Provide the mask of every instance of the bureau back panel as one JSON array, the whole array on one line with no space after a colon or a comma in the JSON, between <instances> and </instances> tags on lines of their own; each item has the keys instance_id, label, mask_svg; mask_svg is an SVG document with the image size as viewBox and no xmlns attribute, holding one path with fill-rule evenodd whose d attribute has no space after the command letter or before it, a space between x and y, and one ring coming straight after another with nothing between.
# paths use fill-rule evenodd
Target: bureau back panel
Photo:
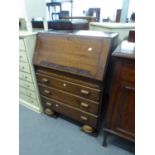
<instances>
[{"instance_id":1,"label":"bureau back panel","mask_svg":"<svg viewBox=\"0 0 155 155\"><path fill-rule=\"evenodd\" d=\"M36 46L34 58L34 64L40 66L67 72L78 75L102 81L103 79L104 73L106 66L108 60L109 52L111 48L112 39L116 37L117 35L118 34L113 35L113 38L109 33L109 37L106 33L106 38L104 33L101 33L103 34L99 36L83 35L72 34L50 33L39 33L37 37L37 41ZM89 31L87 31L88 33L89 35Z\"/></svg>"}]
</instances>

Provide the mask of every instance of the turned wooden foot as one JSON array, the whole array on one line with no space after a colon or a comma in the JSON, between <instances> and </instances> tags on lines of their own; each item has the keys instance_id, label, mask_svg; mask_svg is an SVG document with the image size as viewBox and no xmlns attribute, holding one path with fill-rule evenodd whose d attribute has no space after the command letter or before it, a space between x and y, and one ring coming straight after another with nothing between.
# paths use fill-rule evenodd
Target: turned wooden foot
<instances>
[{"instance_id":1,"label":"turned wooden foot","mask_svg":"<svg viewBox=\"0 0 155 155\"><path fill-rule=\"evenodd\" d=\"M55 113L52 109L46 108L44 112L46 112L44 113L51 116L55 114Z\"/></svg>"},{"instance_id":2,"label":"turned wooden foot","mask_svg":"<svg viewBox=\"0 0 155 155\"><path fill-rule=\"evenodd\" d=\"M107 141L108 133L106 132L104 132L104 137L102 146L105 146L103 147L107 146Z\"/></svg>"},{"instance_id":3,"label":"turned wooden foot","mask_svg":"<svg viewBox=\"0 0 155 155\"><path fill-rule=\"evenodd\" d=\"M87 125L83 125L81 129L83 130L81 131L83 131L90 134L91 132L92 134L94 130L91 126Z\"/></svg>"}]
</instances>

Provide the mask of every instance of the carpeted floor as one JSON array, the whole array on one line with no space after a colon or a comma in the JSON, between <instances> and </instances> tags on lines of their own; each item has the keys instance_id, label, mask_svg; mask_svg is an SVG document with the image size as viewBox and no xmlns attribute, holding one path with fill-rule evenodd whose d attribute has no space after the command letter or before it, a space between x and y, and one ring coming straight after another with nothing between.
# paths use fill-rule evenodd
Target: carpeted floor
<instances>
[{"instance_id":1,"label":"carpeted floor","mask_svg":"<svg viewBox=\"0 0 155 155\"><path fill-rule=\"evenodd\" d=\"M32 111L21 105L19 107L19 138L19 155L133 155L134 153L133 144L123 140L114 136L109 137L108 144L107 148L102 146L103 137L103 133L100 133L98 137L96 138L92 136L86 134L80 131L80 126L67 119L64 117L52 118L47 116L43 114L39 114Z\"/></svg>"}]
</instances>

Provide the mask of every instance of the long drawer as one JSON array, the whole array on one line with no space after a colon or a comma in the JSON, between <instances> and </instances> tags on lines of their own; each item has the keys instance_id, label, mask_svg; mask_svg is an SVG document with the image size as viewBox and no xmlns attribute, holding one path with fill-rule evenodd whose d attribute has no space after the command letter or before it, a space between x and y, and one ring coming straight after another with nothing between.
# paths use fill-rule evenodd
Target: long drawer
<instances>
[{"instance_id":1,"label":"long drawer","mask_svg":"<svg viewBox=\"0 0 155 155\"><path fill-rule=\"evenodd\" d=\"M19 85L28 89L29 89L33 91L35 90L33 83L29 82L19 79Z\"/></svg>"},{"instance_id":2,"label":"long drawer","mask_svg":"<svg viewBox=\"0 0 155 155\"><path fill-rule=\"evenodd\" d=\"M19 55L19 60L23 62L28 62L28 61L27 57L26 52L21 52L20 50Z\"/></svg>"},{"instance_id":3,"label":"long drawer","mask_svg":"<svg viewBox=\"0 0 155 155\"><path fill-rule=\"evenodd\" d=\"M81 122L85 124L91 125L92 127L96 127L97 121L97 119L98 117L92 114L87 113L76 108L72 107L68 105L66 105L61 102L51 99L42 96L41 98L43 105L44 111L46 114L50 114L50 109L53 109L55 111L63 114Z\"/></svg>"},{"instance_id":4,"label":"long drawer","mask_svg":"<svg viewBox=\"0 0 155 155\"><path fill-rule=\"evenodd\" d=\"M30 73L30 68L28 63L20 62L19 65L19 70L22 71L29 73Z\"/></svg>"},{"instance_id":5,"label":"long drawer","mask_svg":"<svg viewBox=\"0 0 155 155\"><path fill-rule=\"evenodd\" d=\"M52 98L64 103L68 105L70 105L76 107L80 109L94 114L98 114L99 103L97 102L92 101L78 96L70 93L68 93L64 91L53 88L50 88L46 86L39 84L39 89L41 94L50 98Z\"/></svg>"},{"instance_id":6,"label":"long drawer","mask_svg":"<svg viewBox=\"0 0 155 155\"><path fill-rule=\"evenodd\" d=\"M101 93L101 90L97 89L91 89L93 88L83 86L78 84L63 80L54 78L55 77L49 77L49 76L37 73L37 80L38 82L48 86L52 86L51 87L63 90L77 95L82 97L96 101L99 101Z\"/></svg>"},{"instance_id":7,"label":"long drawer","mask_svg":"<svg viewBox=\"0 0 155 155\"><path fill-rule=\"evenodd\" d=\"M32 98L36 98L36 96L35 92L32 91L20 86L19 88L19 92L27 96Z\"/></svg>"},{"instance_id":8,"label":"long drawer","mask_svg":"<svg viewBox=\"0 0 155 155\"><path fill-rule=\"evenodd\" d=\"M33 98L27 96L21 93L19 93L19 97L23 100L24 100L33 105L38 106L37 100Z\"/></svg>"},{"instance_id":9,"label":"long drawer","mask_svg":"<svg viewBox=\"0 0 155 155\"><path fill-rule=\"evenodd\" d=\"M19 74L19 78L30 82L33 82L31 74L24 72L20 71Z\"/></svg>"}]
</instances>

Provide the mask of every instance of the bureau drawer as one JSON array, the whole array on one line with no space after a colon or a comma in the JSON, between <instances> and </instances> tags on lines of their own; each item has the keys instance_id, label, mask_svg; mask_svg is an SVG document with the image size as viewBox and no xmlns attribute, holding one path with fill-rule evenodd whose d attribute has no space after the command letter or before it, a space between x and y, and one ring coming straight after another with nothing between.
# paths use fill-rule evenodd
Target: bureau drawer
<instances>
[{"instance_id":1,"label":"bureau drawer","mask_svg":"<svg viewBox=\"0 0 155 155\"><path fill-rule=\"evenodd\" d=\"M40 92L43 96L47 96L47 97L55 99L68 105L70 105L80 109L94 114L98 114L98 110L99 104L100 103L96 102L86 99L79 97L73 94L67 93L63 91L57 89L51 88L41 85L39 85L39 88Z\"/></svg>"},{"instance_id":2,"label":"bureau drawer","mask_svg":"<svg viewBox=\"0 0 155 155\"><path fill-rule=\"evenodd\" d=\"M28 65L28 63L20 62L19 65L19 70L22 71L29 73L30 73L29 63Z\"/></svg>"},{"instance_id":3,"label":"bureau drawer","mask_svg":"<svg viewBox=\"0 0 155 155\"><path fill-rule=\"evenodd\" d=\"M32 98L36 98L35 92L32 91L20 86L19 88L19 92L27 96Z\"/></svg>"},{"instance_id":4,"label":"bureau drawer","mask_svg":"<svg viewBox=\"0 0 155 155\"><path fill-rule=\"evenodd\" d=\"M26 50L25 46L24 41L23 39L19 39L19 50Z\"/></svg>"},{"instance_id":5,"label":"bureau drawer","mask_svg":"<svg viewBox=\"0 0 155 155\"><path fill-rule=\"evenodd\" d=\"M30 82L33 82L31 74L25 72L21 72L20 70L19 74L19 78Z\"/></svg>"},{"instance_id":6,"label":"bureau drawer","mask_svg":"<svg viewBox=\"0 0 155 155\"><path fill-rule=\"evenodd\" d=\"M35 90L33 83L32 83L19 79L19 85L25 88L29 89L33 91Z\"/></svg>"},{"instance_id":7,"label":"bureau drawer","mask_svg":"<svg viewBox=\"0 0 155 155\"><path fill-rule=\"evenodd\" d=\"M68 105L66 105L61 102L51 99L45 98L46 97L41 97L43 106L44 107L44 111L47 115L48 114L47 111L51 109L53 109L55 111L63 114L70 117L71 118L79 121L85 124L92 125L90 126L96 127L97 123L97 118L99 118L95 115L87 113L83 111L79 110L76 108L72 107Z\"/></svg>"},{"instance_id":8,"label":"bureau drawer","mask_svg":"<svg viewBox=\"0 0 155 155\"><path fill-rule=\"evenodd\" d=\"M27 57L26 52L19 52L19 61L28 62L28 61Z\"/></svg>"},{"instance_id":9,"label":"bureau drawer","mask_svg":"<svg viewBox=\"0 0 155 155\"><path fill-rule=\"evenodd\" d=\"M21 93L19 93L19 97L23 100L24 100L33 105L38 106L37 100L27 96Z\"/></svg>"},{"instance_id":10,"label":"bureau drawer","mask_svg":"<svg viewBox=\"0 0 155 155\"><path fill-rule=\"evenodd\" d=\"M47 86L51 86L51 87L63 90L82 97L93 100L97 101L101 100L100 99L101 90L97 89L93 89L89 87L85 87L81 85L77 84L71 82L58 79L44 75L40 74L37 73L37 78L38 82Z\"/></svg>"}]
</instances>

